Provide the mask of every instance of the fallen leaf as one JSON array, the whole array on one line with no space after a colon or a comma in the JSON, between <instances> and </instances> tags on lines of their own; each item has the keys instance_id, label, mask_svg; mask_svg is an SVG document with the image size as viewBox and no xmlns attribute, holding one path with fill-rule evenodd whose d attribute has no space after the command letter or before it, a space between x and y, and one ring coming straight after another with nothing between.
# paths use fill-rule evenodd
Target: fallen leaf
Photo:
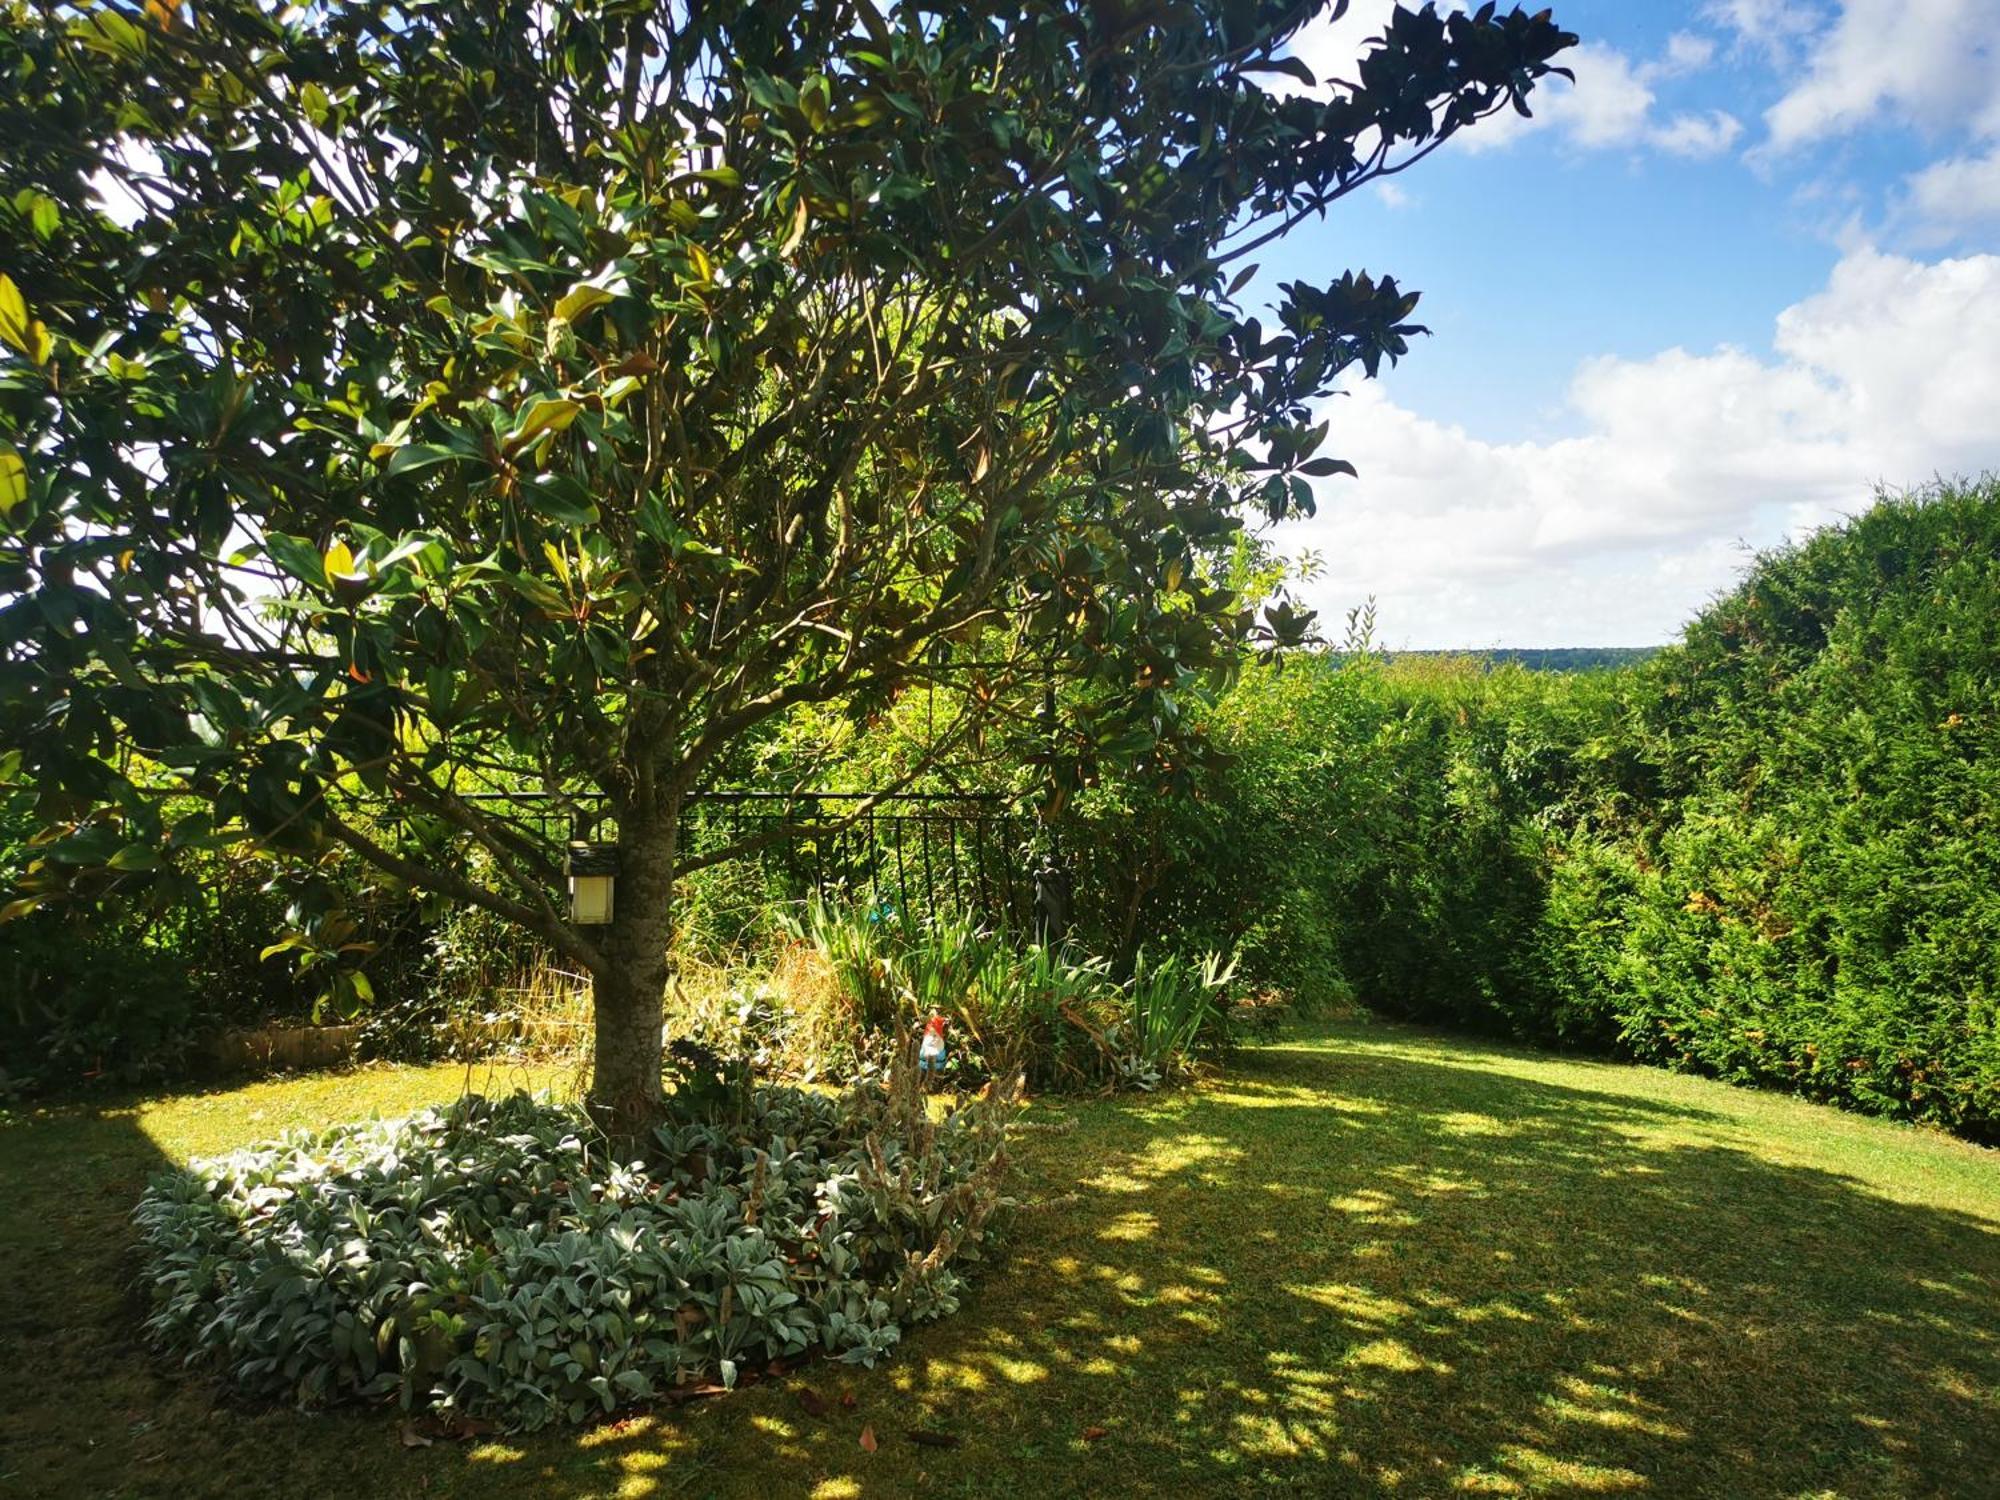
<instances>
[{"instance_id":1,"label":"fallen leaf","mask_svg":"<svg viewBox=\"0 0 2000 1500\"><path fill-rule=\"evenodd\" d=\"M1090 1442L1095 1442L1107 1436L1109 1431L1107 1427L1094 1425L1085 1428L1082 1433L1083 1440Z\"/></svg>"},{"instance_id":2,"label":"fallen leaf","mask_svg":"<svg viewBox=\"0 0 2000 1500\"><path fill-rule=\"evenodd\" d=\"M829 1406L825 1399L810 1387L803 1387L798 1391L797 1398L799 1406L810 1416L816 1419L825 1419L829 1412Z\"/></svg>"},{"instance_id":3,"label":"fallen leaf","mask_svg":"<svg viewBox=\"0 0 2000 1500\"><path fill-rule=\"evenodd\" d=\"M922 1446L937 1448L956 1448L962 1440L955 1434L919 1429L909 1429L906 1434L910 1441Z\"/></svg>"},{"instance_id":4,"label":"fallen leaf","mask_svg":"<svg viewBox=\"0 0 2000 1500\"><path fill-rule=\"evenodd\" d=\"M677 1386L665 1393L665 1398L670 1404L679 1405L706 1397L725 1393L730 1388L719 1383L712 1382L696 1386Z\"/></svg>"},{"instance_id":5,"label":"fallen leaf","mask_svg":"<svg viewBox=\"0 0 2000 1500\"><path fill-rule=\"evenodd\" d=\"M852 1410L856 1407L857 1401L854 1392L850 1389L842 1391L841 1404L844 1409Z\"/></svg>"},{"instance_id":6,"label":"fallen leaf","mask_svg":"<svg viewBox=\"0 0 2000 1500\"><path fill-rule=\"evenodd\" d=\"M859 1441L862 1449L867 1452L872 1453L877 1452L879 1445L872 1426L864 1426L861 1432Z\"/></svg>"}]
</instances>

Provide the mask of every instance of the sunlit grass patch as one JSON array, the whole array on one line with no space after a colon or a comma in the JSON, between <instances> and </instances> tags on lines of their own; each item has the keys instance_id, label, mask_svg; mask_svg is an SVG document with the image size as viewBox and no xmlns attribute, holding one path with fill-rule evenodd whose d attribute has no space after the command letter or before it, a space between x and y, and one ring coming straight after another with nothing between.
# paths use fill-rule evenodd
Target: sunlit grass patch
<instances>
[{"instance_id":1,"label":"sunlit grass patch","mask_svg":"<svg viewBox=\"0 0 2000 1500\"><path fill-rule=\"evenodd\" d=\"M2000 1465L2000 1157L1947 1138L1690 1078L1346 1022L1245 1053L1230 1073L1192 1094L1034 1105L1017 1139L1019 1215L1008 1255L950 1322L918 1332L872 1374L820 1364L729 1397L571 1433L404 1449L393 1415L316 1418L235 1407L137 1353L122 1285L125 1215L147 1170L300 1125L402 1110L494 1083L460 1068L365 1070L20 1121L0 1134L0 1166L16 1189L0 1247L22 1269L0 1382L5 1481L24 1494L569 1496L834 1495L1634 1494L1684 1496L1973 1494ZM826 1398L824 1418L800 1406L801 1385Z\"/></svg>"}]
</instances>

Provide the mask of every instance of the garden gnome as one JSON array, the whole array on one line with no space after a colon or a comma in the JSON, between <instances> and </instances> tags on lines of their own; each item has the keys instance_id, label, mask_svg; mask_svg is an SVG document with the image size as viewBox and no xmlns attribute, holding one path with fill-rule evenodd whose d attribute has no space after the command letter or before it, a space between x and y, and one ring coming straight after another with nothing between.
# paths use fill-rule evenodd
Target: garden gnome
<instances>
[{"instance_id":1,"label":"garden gnome","mask_svg":"<svg viewBox=\"0 0 2000 1500\"><path fill-rule=\"evenodd\" d=\"M944 1037L946 1026L945 1018L934 1011L925 1027L918 1054L919 1072L930 1075L940 1074L946 1062L946 1047Z\"/></svg>"}]
</instances>

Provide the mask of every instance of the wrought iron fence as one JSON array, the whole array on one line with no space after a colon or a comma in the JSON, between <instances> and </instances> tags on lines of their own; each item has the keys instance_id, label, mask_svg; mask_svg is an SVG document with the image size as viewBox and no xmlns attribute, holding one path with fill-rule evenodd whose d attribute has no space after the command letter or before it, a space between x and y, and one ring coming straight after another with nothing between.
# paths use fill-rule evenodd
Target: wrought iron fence
<instances>
[{"instance_id":1,"label":"wrought iron fence","mask_svg":"<svg viewBox=\"0 0 2000 1500\"><path fill-rule=\"evenodd\" d=\"M680 842L684 857L694 861L744 846L735 863L757 866L769 897L796 904L814 893L860 903L886 915L961 914L1023 932L1061 926L1063 903L1047 852L1034 856L1034 823L1003 796L979 793L715 791L694 795L684 807ZM602 799L521 792L472 794L468 799L556 853L572 838L610 838L608 804Z\"/></svg>"},{"instance_id":2,"label":"wrought iron fence","mask_svg":"<svg viewBox=\"0 0 2000 1500\"><path fill-rule=\"evenodd\" d=\"M693 800L687 811L683 847L693 857L779 833L789 825L798 830L770 842L752 855L784 896L797 901L814 891L863 903L886 916L943 912L970 914L988 922L1025 928L1035 921L1037 884L1029 849L1032 827L1004 799L974 794L917 794L716 792Z\"/></svg>"}]
</instances>

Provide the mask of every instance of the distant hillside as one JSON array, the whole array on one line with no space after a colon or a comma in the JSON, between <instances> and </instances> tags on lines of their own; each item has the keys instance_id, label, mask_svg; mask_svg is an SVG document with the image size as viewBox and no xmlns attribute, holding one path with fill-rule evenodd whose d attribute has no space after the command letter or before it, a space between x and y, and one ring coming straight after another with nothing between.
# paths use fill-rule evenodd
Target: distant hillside
<instances>
[{"instance_id":1,"label":"distant hillside","mask_svg":"<svg viewBox=\"0 0 2000 1500\"><path fill-rule=\"evenodd\" d=\"M1532 671L1565 672L1608 670L1635 664L1659 653L1659 646L1623 647L1508 648L1387 652L1388 657L1464 657L1482 660L1493 665L1514 664Z\"/></svg>"}]
</instances>

